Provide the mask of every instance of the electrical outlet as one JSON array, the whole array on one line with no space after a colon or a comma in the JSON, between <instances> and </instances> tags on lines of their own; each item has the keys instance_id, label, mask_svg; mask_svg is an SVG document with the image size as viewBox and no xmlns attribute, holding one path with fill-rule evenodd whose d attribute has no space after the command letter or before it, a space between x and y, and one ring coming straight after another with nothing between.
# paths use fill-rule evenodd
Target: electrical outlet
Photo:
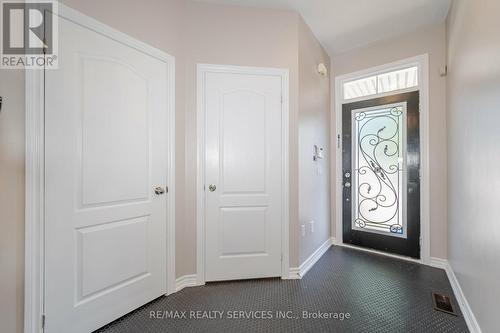
<instances>
[{"instance_id":1,"label":"electrical outlet","mask_svg":"<svg viewBox=\"0 0 500 333\"><path fill-rule=\"evenodd\" d=\"M302 237L305 237L306 233L306 227L303 223L301 226L301 233Z\"/></svg>"},{"instance_id":2,"label":"electrical outlet","mask_svg":"<svg viewBox=\"0 0 500 333\"><path fill-rule=\"evenodd\" d=\"M311 233L314 233L314 221L310 221L309 223L310 225L310 229Z\"/></svg>"}]
</instances>

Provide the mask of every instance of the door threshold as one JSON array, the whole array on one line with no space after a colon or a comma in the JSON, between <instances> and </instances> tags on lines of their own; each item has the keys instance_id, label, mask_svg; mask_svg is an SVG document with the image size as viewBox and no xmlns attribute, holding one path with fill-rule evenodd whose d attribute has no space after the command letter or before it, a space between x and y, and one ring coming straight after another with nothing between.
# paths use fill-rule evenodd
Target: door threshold
<instances>
[{"instance_id":1,"label":"door threshold","mask_svg":"<svg viewBox=\"0 0 500 333\"><path fill-rule=\"evenodd\" d=\"M384 256L402 260L425 265L425 264L422 259L417 259L401 255L394 254L378 250L347 244L341 242L333 244L335 245L352 249L365 252L376 254Z\"/></svg>"}]
</instances>

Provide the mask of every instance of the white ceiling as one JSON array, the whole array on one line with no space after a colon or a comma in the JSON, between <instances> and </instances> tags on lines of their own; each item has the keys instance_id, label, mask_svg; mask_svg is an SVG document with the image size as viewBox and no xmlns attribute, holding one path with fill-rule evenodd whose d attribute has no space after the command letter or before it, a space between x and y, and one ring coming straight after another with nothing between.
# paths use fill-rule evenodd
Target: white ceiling
<instances>
[{"instance_id":1,"label":"white ceiling","mask_svg":"<svg viewBox=\"0 0 500 333\"><path fill-rule=\"evenodd\" d=\"M331 56L357 47L406 33L424 26L444 22L452 0L197 0L206 3L228 4L269 8L290 9L299 12L322 44Z\"/></svg>"}]
</instances>

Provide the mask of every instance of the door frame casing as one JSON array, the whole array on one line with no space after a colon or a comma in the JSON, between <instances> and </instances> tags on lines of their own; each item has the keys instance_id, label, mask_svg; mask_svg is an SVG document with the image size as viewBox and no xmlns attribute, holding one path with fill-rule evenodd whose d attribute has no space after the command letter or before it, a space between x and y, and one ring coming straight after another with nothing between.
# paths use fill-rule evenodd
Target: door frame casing
<instances>
[{"instance_id":1,"label":"door frame casing","mask_svg":"<svg viewBox=\"0 0 500 333\"><path fill-rule=\"evenodd\" d=\"M205 116L206 112L205 107L205 74L210 73L247 74L272 76L281 78L282 106L282 113L281 117L282 123L282 173L281 186L282 196L281 219L281 250L282 254L281 269L281 275L282 279L289 279L289 70L280 68L269 68L225 65L203 64L197 64L197 173L196 190L197 194L196 201L196 242L197 246L196 253L196 284L201 285L205 284Z\"/></svg>"},{"instance_id":2,"label":"door frame casing","mask_svg":"<svg viewBox=\"0 0 500 333\"><path fill-rule=\"evenodd\" d=\"M342 222L342 206L343 202L342 189L342 104L365 100L418 90L420 97L420 156L421 160L420 171L420 229L421 235L420 260L387 253L380 251L355 247L363 250L377 253L430 265L431 261L430 256L430 177L429 134L429 54L423 54L413 57L335 77L334 91L335 95L335 104L331 115L336 121L336 137L332 140L337 140L335 145L336 149L335 160L331 162L336 168L333 192L337 194L335 202L336 208L335 224L336 240L336 245L354 247L343 243ZM343 84L348 81L410 67L418 65L419 81L419 87L394 91L388 93L372 95L356 99L344 100L343 95Z\"/></svg>"},{"instance_id":3,"label":"door frame casing","mask_svg":"<svg viewBox=\"0 0 500 333\"><path fill-rule=\"evenodd\" d=\"M43 328L45 276L45 171L45 146L44 139L45 131L44 74L43 70L25 70L25 101L26 105L25 136L26 141L25 212L25 265L24 332L42 332ZM166 109L168 119L167 166L166 174L168 187L167 206L166 262L167 294L175 293L175 58L164 52L114 29L77 11L59 3L58 8L58 15L98 33L155 58L167 64L167 93L168 98Z\"/></svg>"}]
</instances>

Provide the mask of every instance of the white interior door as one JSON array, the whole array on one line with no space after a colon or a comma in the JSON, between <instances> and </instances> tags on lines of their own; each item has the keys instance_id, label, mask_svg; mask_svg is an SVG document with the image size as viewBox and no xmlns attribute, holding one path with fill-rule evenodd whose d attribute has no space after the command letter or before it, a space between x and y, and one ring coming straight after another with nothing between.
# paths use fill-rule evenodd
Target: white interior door
<instances>
[{"instance_id":1,"label":"white interior door","mask_svg":"<svg viewBox=\"0 0 500 333\"><path fill-rule=\"evenodd\" d=\"M166 211L167 205L166 194L156 194L154 188L167 186L167 63L64 18L59 18L59 69L46 71L45 119L46 249L45 304L46 332L89 332L166 293Z\"/></svg>"},{"instance_id":2,"label":"white interior door","mask_svg":"<svg viewBox=\"0 0 500 333\"><path fill-rule=\"evenodd\" d=\"M281 103L282 91L281 77L257 74L220 73L210 72L205 74L204 102L206 123L205 134L206 149L205 232L205 281L272 277L281 276L281 267L282 143L282 107Z\"/></svg>"}]
</instances>

